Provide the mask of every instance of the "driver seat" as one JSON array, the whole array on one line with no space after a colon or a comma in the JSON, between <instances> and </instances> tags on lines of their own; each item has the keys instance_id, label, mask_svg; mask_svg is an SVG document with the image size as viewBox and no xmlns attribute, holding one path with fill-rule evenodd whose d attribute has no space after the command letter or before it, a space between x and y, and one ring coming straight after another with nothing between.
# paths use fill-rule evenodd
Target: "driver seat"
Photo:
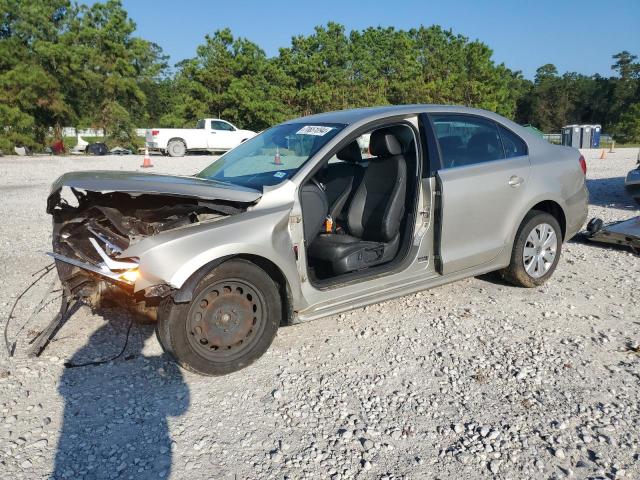
<instances>
[{"instance_id":1,"label":"driver seat","mask_svg":"<svg viewBox=\"0 0 640 480\"><path fill-rule=\"evenodd\" d=\"M312 242L308 250L308 255L314 262L330 269L334 275L342 274L385 263L393 259L399 249L400 227L405 207L407 175L406 162L400 143L390 129L384 128L373 132L370 138L370 153L375 156L369 159L369 165L350 202L346 217L349 234L321 234Z\"/></svg>"}]
</instances>

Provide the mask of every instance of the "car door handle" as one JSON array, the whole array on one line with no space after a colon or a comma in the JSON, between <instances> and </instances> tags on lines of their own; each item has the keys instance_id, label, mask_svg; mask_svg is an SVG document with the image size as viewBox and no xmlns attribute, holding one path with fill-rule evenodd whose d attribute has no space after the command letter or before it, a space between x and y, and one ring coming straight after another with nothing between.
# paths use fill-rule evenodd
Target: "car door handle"
<instances>
[{"instance_id":1,"label":"car door handle","mask_svg":"<svg viewBox=\"0 0 640 480\"><path fill-rule=\"evenodd\" d=\"M515 188L515 187L519 187L524 181L524 179L523 178L516 175L512 175L514 176L511 176L508 183L509 183L509 185Z\"/></svg>"},{"instance_id":2,"label":"car door handle","mask_svg":"<svg viewBox=\"0 0 640 480\"><path fill-rule=\"evenodd\" d=\"M216 134L218 132L214 131L209 132L212 134Z\"/></svg>"}]
</instances>

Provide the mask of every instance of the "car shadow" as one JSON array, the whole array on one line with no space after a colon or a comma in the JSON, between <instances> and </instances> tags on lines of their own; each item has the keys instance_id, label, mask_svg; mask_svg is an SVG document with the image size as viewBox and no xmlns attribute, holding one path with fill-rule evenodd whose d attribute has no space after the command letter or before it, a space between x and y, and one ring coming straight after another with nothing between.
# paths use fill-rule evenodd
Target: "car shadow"
<instances>
[{"instance_id":1,"label":"car shadow","mask_svg":"<svg viewBox=\"0 0 640 480\"><path fill-rule=\"evenodd\" d=\"M188 409L190 398L189 391L178 366L165 355L145 356L143 350L144 343L154 332L153 326L134 321L128 312L120 308L99 310L106 323L93 333L86 344L75 353L68 363L60 381L58 390L65 402L63 420L51 479L101 478L168 478L171 472L173 447L168 425L169 417L182 415ZM118 359L97 365L75 366L110 358L118 354L127 339L126 348Z\"/></svg>"},{"instance_id":2,"label":"car shadow","mask_svg":"<svg viewBox=\"0 0 640 480\"><path fill-rule=\"evenodd\" d=\"M490 272L474 277L477 279L486 282L491 283L495 285L509 287L514 287L514 285L505 280L502 276L499 271Z\"/></svg>"},{"instance_id":3,"label":"car shadow","mask_svg":"<svg viewBox=\"0 0 640 480\"><path fill-rule=\"evenodd\" d=\"M626 192L624 187L625 177L608 177L610 178L587 179L586 184L589 191L589 204L599 206L627 210L636 210L640 207L634 201Z\"/></svg>"}]
</instances>

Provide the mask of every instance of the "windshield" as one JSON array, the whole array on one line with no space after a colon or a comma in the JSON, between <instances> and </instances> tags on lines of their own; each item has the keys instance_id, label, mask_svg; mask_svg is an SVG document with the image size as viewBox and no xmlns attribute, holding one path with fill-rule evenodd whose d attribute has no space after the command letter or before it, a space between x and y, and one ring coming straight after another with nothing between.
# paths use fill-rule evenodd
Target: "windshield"
<instances>
[{"instance_id":1,"label":"windshield","mask_svg":"<svg viewBox=\"0 0 640 480\"><path fill-rule=\"evenodd\" d=\"M320 123L309 124L305 123L292 123L278 125L243 143L218 159L197 175L197 177L235 184L256 189L277 184L293 176L304 164L313 155L340 131L345 125Z\"/></svg>"}]
</instances>

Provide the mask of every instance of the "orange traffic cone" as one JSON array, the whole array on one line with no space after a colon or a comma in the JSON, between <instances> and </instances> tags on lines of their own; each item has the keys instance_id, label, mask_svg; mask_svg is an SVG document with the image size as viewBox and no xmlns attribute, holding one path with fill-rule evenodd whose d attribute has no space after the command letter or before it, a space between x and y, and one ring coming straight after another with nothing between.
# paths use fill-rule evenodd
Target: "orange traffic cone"
<instances>
[{"instance_id":1,"label":"orange traffic cone","mask_svg":"<svg viewBox=\"0 0 640 480\"><path fill-rule=\"evenodd\" d=\"M281 160L281 155L280 155L278 147L276 147L276 152L274 158L274 165L283 165L283 164Z\"/></svg>"},{"instance_id":2,"label":"orange traffic cone","mask_svg":"<svg viewBox=\"0 0 640 480\"><path fill-rule=\"evenodd\" d=\"M145 148L143 163L141 166L143 168L148 168L153 167L153 165L150 158L148 148Z\"/></svg>"},{"instance_id":3,"label":"orange traffic cone","mask_svg":"<svg viewBox=\"0 0 640 480\"><path fill-rule=\"evenodd\" d=\"M603 147L601 154L599 158L601 159L605 159L606 157L606 152L604 148Z\"/></svg>"}]
</instances>

